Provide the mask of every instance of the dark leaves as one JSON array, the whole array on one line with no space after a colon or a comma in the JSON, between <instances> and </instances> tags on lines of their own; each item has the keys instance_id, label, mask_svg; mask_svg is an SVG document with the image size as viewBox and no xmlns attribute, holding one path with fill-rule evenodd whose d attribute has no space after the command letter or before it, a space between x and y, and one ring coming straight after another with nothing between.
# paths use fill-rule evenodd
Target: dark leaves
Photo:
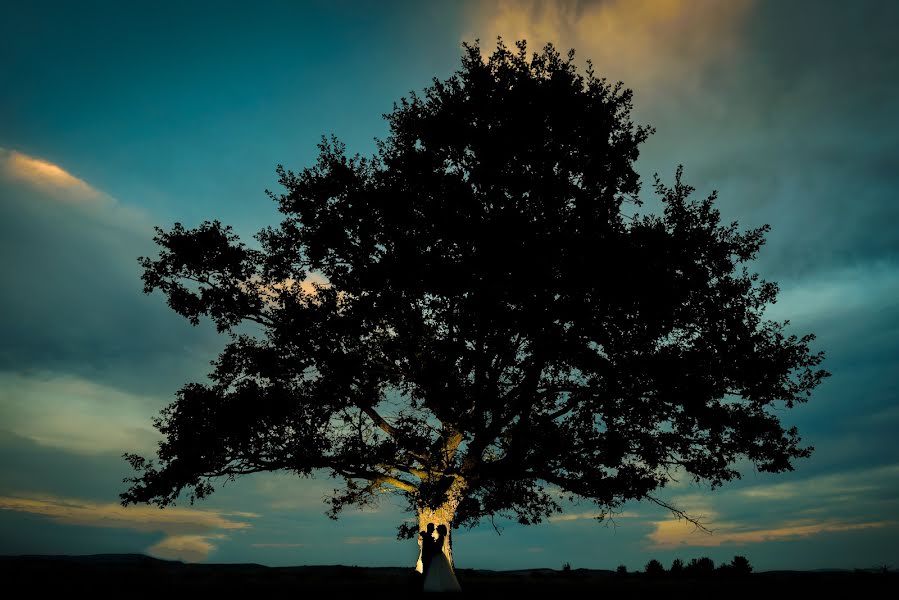
<instances>
[{"instance_id":1,"label":"dark leaves","mask_svg":"<svg viewBox=\"0 0 899 600\"><path fill-rule=\"evenodd\" d=\"M285 218L256 235L261 250L247 248L219 221L157 233L158 259L141 258L145 291L162 290L172 308L195 324L207 316L233 338L213 364L212 385L189 384L156 423L166 438L159 451L159 466L132 455L127 458L140 474L122 500L169 503L184 489L199 498L210 493L209 479L283 468L304 475L325 467L346 484L331 497L331 516L348 504L372 504L385 489L400 490L415 507L439 505L453 482L465 482L456 522L470 524L505 513L524 523L537 523L559 510L559 495L588 498L607 511L632 498L647 498L679 471L716 486L740 476L734 465L747 458L760 470L782 472L811 452L775 410L803 402L828 373L817 368L824 356L809 349L814 336L785 336L783 324L763 319L764 308L776 300L777 284L762 281L746 267L761 249L768 226L741 232L737 223L722 225L714 196L695 200L678 167L672 186L654 181L662 213L624 216L623 204L642 205L634 162L651 129L631 123L632 93L595 76L591 66L583 75L550 45L530 56L523 41L512 51L501 43L485 60L478 45L467 45L457 74L401 100L386 117L391 131L372 158L350 157L337 138L322 139L317 163L296 173L278 166L282 194L269 193ZM232 333L245 320L261 326L263 339ZM309 272L323 273L329 283L310 292Z\"/></svg>"}]
</instances>

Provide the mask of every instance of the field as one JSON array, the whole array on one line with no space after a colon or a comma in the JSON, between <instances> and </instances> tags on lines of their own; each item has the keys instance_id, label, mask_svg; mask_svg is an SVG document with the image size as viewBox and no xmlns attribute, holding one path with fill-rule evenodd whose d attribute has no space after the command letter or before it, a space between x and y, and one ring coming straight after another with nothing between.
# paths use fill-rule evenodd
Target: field
<instances>
[{"instance_id":1,"label":"field","mask_svg":"<svg viewBox=\"0 0 899 600\"><path fill-rule=\"evenodd\" d=\"M40 556L0 557L0 576L8 589L26 589L29 594L50 591L72 593L109 593L127 597L171 594L222 593L346 594L417 593L420 585L419 575L410 568L368 568L349 566L268 567L252 564L188 564L160 560L138 555L100 555L79 557L46 557ZM812 572L776 571L732 577L713 573L703 577L633 574L619 575L611 571L577 569L565 572L548 569L520 571L494 571L462 569L457 574L464 591L474 593L587 593L609 595L615 598L640 598L659 593L665 598L721 598L723 594L753 595L826 593L830 594L886 594L889 589L899 589L899 572L842 571Z\"/></svg>"}]
</instances>

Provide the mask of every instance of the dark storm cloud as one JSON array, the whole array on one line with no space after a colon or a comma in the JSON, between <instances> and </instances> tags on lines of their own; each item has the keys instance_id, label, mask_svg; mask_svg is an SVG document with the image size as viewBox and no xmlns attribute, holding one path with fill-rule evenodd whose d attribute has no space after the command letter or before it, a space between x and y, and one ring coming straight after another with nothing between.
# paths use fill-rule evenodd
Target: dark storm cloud
<instances>
[{"instance_id":1,"label":"dark storm cloud","mask_svg":"<svg viewBox=\"0 0 899 600\"><path fill-rule=\"evenodd\" d=\"M790 222L784 224L769 264L803 261L811 265L855 264L887 256L899 261L899 228L895 227L899 212L896 191L899 187L899 124L894 113L899 100L899 40L889 24L899 20L899 6L894 3L866 3L863 10L843 2L762 3L751 30L754 68L746 88L778 144L771 159L757 161L779 175L784 183L775 192L781 200L778 204L790 214ZM767 212L774 223L779 213L771 204Z\"/></svg>"},{"instance_id":2,"label":"dark storm cloud","mask_svg":"<svg viewBox=\"0 0 899 600\"><path fill-rule=\"evenodd\" d=\"M790 333L818 335L812 349L828 352L824 367L834 375L817 389L810 402L783 418L799 426L805 442L817 447L813 459L797 463L798 473L783 476L788 479L881 465L899 460L899 445L893 432L899 388L895 367L899 350L899 206L895 190L899 189L899 122L892 114L899 102L899 43L888 24L899 16L896 4L870 4L864 11L844 4L809 2L757 3L739 33L743 43L733 61L708 68L697 88L678 90L670 105L650 105L643 114L659 127L641 161L646 174L657 171L668 181L674 161L686 164L686 180L698 187L697 196L718 188L723 221L738 220L745 228L770 223L773 230L752 269L781 284L780 301L767 312L770 318L791 320Z\"/></svg>"},{"instance_id":3,"label":"dark storm cloud","mask_svg":"<svg viewBox=\"0 0 899 600\"><path fill-rule=\"evenodd\" d=\"M668 181L677 162L685 163L687 180L705 193L716 187L721 193L719 204L725 220L735 219L749 227L769 223L774 227L757 263L766 275L777 278L803 277L814 271L896 255L899 250L899 207L895 190L899 188L899 123L894 114L899 98L899 43L889 24L899 19L899 6L893 3L866 4L864 11L851 4L826 2L756 3L739 32L741 49L730 62L711 64L695 86L675 90L660 103L636 93L637 113L658 127L658 134L648 142L641 164L645 175L657 171Z\"/></svg>"},{"instance_id":4,"label":"dark storm cloud","mask_svg":"<svg viewBox=\"0 0 899 600\"><path fill-rule=\"evenodd\" d=\"M76 497L100 501L114 501L123 486L122 479L130 473L130 468L120 456L109 454L88 455L76 454L45 446L16 433L0 429L0 495L38 491L65 497Z\"/></svg>"}]
</instances>

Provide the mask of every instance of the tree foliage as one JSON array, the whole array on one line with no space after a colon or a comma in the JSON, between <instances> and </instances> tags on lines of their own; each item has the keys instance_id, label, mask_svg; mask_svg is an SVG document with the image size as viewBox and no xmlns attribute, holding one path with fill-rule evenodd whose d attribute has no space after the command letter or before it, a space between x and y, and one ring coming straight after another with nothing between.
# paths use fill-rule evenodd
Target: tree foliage
<instances>
[{"instance_id":1,"label":"tree foliage","mask_svg":"<svg viewBox=\"0 0 899 600\"><path fill-rule=\"evenodd\" d=\"M685 566L684 571L689 574L696 575L708 575L714 572L715 568L714 561L708 557L702 557L700 558L694 558Z\"/></svg>"},{"instance_id":2,"label":"tree foliage","mask_svg":"<svg viewBox=\"0 0 899 600\"><path fill-rule=\"evenodd\" d=\"M739 555L735 555L730 564L731 571L735 574L742 575L748 575L753 571L753 567L745 556Z\"/></svg>"},{"instance_id":3,"label":"tree foliage","mask_svg":"<svg viewBox=\"0 0 899 600\"><path fill-rule=\"evenodd\" d=\"M827 373L816 369L824 354L809 352L812 334L797 339L762 313L776 298L777 286L748 271L769 227L741 231L736 223L721 225L714 195L696 201L679 168L671 185L654 182L660 210L640 214L639 179L632 165L651 130L631 123L632 92L574 67L573 52L564 58L551 46L529 55L523 42L511 51L501 43L486 60L479 45L467 45L458 73L400 101L386 117L390 130L373 157L349 156L338 139L323 139L316 164L297 172L277 167L283 193L268 193L284 217L279 226L261 230L252 249L218 221L157 231L158 258L142 257L144 292L162 291L172 309L195 324L207 317L231 339L215 362L207 383L187 383L154 423L164 436L155 461L127 454L137 472L122 502L173 503L184 491L193 499L208 496L215 478L286 469L304 477L325 469L341 483L331 500L333 516L345 505L365 505L389 490L404 496L414 511L450 504L454 526L506 514L528 525L561 510L560 497L585 498L610 511L629 499L661 501L654 493L679 473L715 486L740 476L738 460L770 473L791 470L793 460L810 455L794 428L781 425L782 410L804 400ZM256 326L261 336L238 331L246 323Z\"/></svg>"},{"instance_id":4,"label":"tree foliage","mask_svg":"<svg viewBox=\"0 0 899 600\"><path fill-rule=\"evenodd\" d=\"M644 571L647 575L652 576L658 576L664 574L665 572L664 566L656 559L652 559L644 566Z\"/></svg>"}]
</instances>

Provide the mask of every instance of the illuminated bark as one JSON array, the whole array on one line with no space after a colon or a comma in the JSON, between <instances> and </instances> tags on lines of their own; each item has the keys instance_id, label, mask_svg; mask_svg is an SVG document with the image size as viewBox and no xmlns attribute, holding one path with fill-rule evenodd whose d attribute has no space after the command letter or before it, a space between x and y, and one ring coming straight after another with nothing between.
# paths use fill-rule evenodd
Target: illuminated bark
<instances>
[{"instance_id":1,"label":"illuminated bark","mask_svg":"<svg viewBox=\"0 0 899 600\"><path fill-rule=\"evenodd\" d=\"M420 506L418 512L419 531L425 531L429 523L434 523L435 529L440 525L446 525L447 533L442 550L449 560L450 564L454 567L452 548L452 532L454 515L464 492L464 485L457 481L453 483L447 495L447 500L442 504L436 507ZM419 558L416 565L416 570L422 573L421 550L421 538L418 536L419 552Z\"/></svg>"}]
</instances>

